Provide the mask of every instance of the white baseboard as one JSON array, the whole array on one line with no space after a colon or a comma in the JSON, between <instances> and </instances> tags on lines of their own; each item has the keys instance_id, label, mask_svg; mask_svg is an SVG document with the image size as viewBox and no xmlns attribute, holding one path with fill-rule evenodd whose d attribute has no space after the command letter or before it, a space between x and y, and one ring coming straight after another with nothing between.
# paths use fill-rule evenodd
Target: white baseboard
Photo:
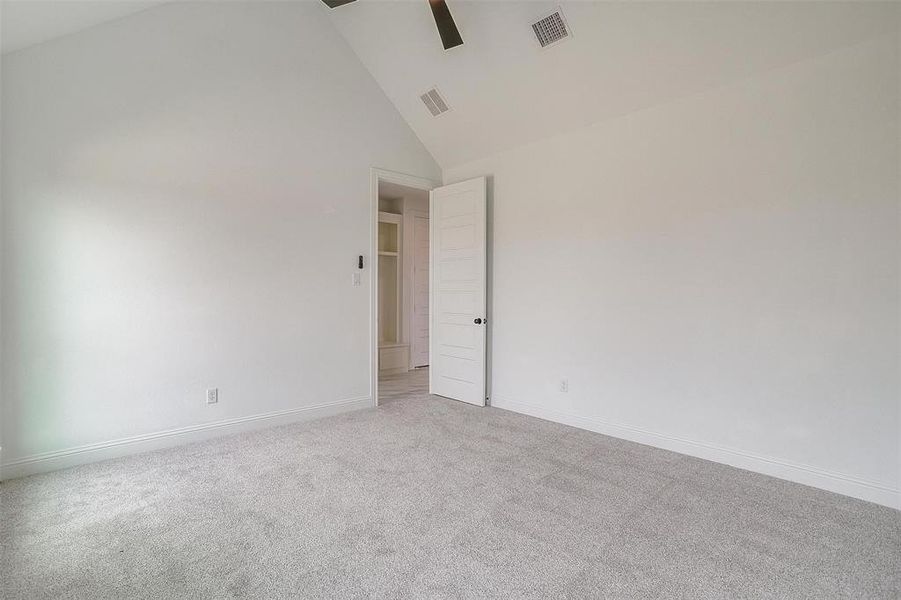
<instances>
[{"instance_id":1,"label":"white baseboard","mask_svg":"<svg viewBox=\"0 0 901 600\"><path fill-rule=\"evenodd\" d=\"M134 454L171 447L251 430L315 419L353 410L372 407L369 396L342 400L293 409L265 413L173 429L27 456L9 461L0 465L0 479L11 479Z\"/></svg>"},{"instance_id":2,"label":"white baseboard","mask_svg":"<svg viewBox=\"0 0 901 600\"><path fill-rule=\"evenodd\" d=\"M751 454L743 451L712 444L680 438L626 425L611 423L595 418L582 416L500 396L492 395L491 406L620 438L744 469L872 502L901 510L901 490L842 474L768 457Z\"/></svg>"}]
</instances>

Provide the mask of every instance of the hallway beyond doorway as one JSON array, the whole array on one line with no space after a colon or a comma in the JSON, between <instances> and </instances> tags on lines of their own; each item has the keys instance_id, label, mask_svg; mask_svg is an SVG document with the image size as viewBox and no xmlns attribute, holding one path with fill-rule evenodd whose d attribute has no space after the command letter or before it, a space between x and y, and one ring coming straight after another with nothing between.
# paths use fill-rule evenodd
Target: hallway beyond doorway
<instances>
[{"instance_id":1,"label":"hallway beyond doorway","mask_svg":"<svg viewBox=\"0 0 901 600\"><path fill-rule=\"evenodd\" d=\"M427 367L413 370L404 373L383 375L379 377L379 405L383 405L401 400L413 400L426 398L429 394L429 371Z\"/></svg>"}]
</instances>

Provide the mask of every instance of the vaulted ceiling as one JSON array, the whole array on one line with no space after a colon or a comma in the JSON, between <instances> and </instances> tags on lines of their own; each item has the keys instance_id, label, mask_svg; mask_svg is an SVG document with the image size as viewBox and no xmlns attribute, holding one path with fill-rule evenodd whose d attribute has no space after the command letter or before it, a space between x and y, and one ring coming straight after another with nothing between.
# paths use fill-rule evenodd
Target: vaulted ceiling
<instances>
[{"instance_id":1,"label":"vaulted ceiling","mask_svg":"<svg viewBox=\"0 0 901 600\"><path fill-rule=\"evenodd\" d=\"M0 50L4 53L13 51L83 30L87 28L141 11L164 2L164 0L3 0L0 4Z\"/></svg>"},{"instance_id":2,"label":"vaulted ceiling","mask_svg":"<svg viewBox=\"0 0 901 600\"><path fill-rule=\"evenodd\" d=\"M446 168L725 84L898 29L899 4L858 2L614 2L557 0L447 0L465 42L462 46L443 51L427 0L359 0L332 10L317 0L293 0L318 3L440 165ZM2 0L2 46L4 52L39 43L161 4L163 0ZM530 24L561 6L573 35L565 41L541 50ZM437 85L452 110L433 118L418 96Z\"/></svg>"},{"instance_id":3,"label":"vaulted ceiling","mask_svg":"<svg viewBox=\"0 0 901 600\"><path fill-rule=\"evenodd\" d=\"M443 51L427 0L397 1L361 0L329 11L330 18L440 165L445 168L724 84L870 38L898 27L896 6L859 3L803 2L632 2L447 0L465 42L463 46ZM541 50L530 25L560 5L574 35L568 40ZM431 86L437 86L453 110L433 118L418 97Z\"/></svg>"}]
</instances>

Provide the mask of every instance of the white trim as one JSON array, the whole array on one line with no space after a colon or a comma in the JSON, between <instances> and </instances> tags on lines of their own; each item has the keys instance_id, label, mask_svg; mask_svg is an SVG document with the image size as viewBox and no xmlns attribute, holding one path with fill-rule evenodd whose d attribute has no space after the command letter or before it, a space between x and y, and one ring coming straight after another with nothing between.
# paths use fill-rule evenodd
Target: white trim
<instances>
[{"instance_id":1,"label":"white trim","mask_svg":"<svg viewBox=\"0 0 901 600\"><path fill-rule=\"evenodd\" d=\"M434 188L440 186L440 182L429 179L373 167L370 170L370 236L369 253L370 315L370 397L372 406L378 406L378 273L378 222L379 218L378 201L378 188L379 180L418 189L430 191Z\"/></svg>"},{"instance_id":2,"label":"white trim","mask_svg":"<svg viewBox=\"0 0 901 600\"><path fill-rule=\"evenodd\" d=\"M402 224L403 215L392 213L379 211L379 221L381 222L392 223L398 225Z\"/></svg>"},{"instance_id":3,"label":"white trim","mask_svg":"<svg viewBox=\"0 0 901 600\"><path fill-rule=\"evenodd\" d=\"M369 396L336 401L303 407L229 419L85 445L27 456L4 463L0 469L3 479L11 479L44 472L181 445L245 431L315 419L359 409L368 408L371 404Z\"/></svg>"},{"instance_id":4,"label":"white trim","mask_svg":"<svg viewBox=\"0 0 901 600\"><path fill-rule=\"evenodd\" d=\"M849 496L901 510L901 490L840 473L832 472L814 467L750 453L718 445L667 435L628 425L612 423L593 417L585 417L493 394L491 406L580 428L615 437L677 452Z\"/></svg>"}]
</instances>

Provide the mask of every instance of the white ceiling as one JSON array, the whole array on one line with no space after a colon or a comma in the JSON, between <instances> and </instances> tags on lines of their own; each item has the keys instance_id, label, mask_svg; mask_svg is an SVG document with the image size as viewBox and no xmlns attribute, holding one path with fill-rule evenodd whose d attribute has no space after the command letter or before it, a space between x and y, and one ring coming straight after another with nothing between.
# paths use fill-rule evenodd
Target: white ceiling
<instances>
[{"instance_id":1,"label":"white ceiling","mask_svg":"<svg viewBox=\"0 0 901 600\"><path fill-rule=\"evenodd\" d=\"M882 4L811 2L688 3L678 2L482 1L448 0L448 4L466 44L444 52L426 0L404 2L363 0L329 11L330 18L441 166L448 167L664 102L848 45L897 27L897 5ZM560 4L574 34L571 39L542 51L532 35L530 24ZM431 117L418 95L436 84L453 110L438 117Z\"/></svg>"},{"instance_id":2,"label":"white ceiling","mask_svg":"<svg viewBox=\"0 0 901 600\"><path fill-rule=\"evenodd\" d=\"M524 0L452 0L448 3L466 44L448 51L443 51L427 0L361 0L332 10L324 10L440 165L446 168L727 83L885 33L898 26L900 4L853 2L611 2ZM52 39L161 4L167 0L1 0L0 45L4 53ZM529 25L561 5L574 35L571 39L543 50L538 47ZM432 118L418 95L436 84L453 110Z\"/></svg>"},{"instance_id":3,"label":"white ceiling","mask_svg":"<svg viewBox=\"0 0 901 600\"><path fill-rule=\"evenodd\" d=\"M104 22L111 21L165 2L165 0L1 0L0 5L0 52L5 53L17 50L85 29Z\"/></svg>"},{"instance_id":4,"label":"white ceiling","mask_svg":"<svg viewBox=\"0 0 901 600\"><path fill-rule=\"evenodd\" d=\"M379 184L378 194L379 198L391 199L408 198L418 199L428 201L430 193L426 190L422 190L401 185L385 181L380 181Z\"/></svg>"}]
</instances>

